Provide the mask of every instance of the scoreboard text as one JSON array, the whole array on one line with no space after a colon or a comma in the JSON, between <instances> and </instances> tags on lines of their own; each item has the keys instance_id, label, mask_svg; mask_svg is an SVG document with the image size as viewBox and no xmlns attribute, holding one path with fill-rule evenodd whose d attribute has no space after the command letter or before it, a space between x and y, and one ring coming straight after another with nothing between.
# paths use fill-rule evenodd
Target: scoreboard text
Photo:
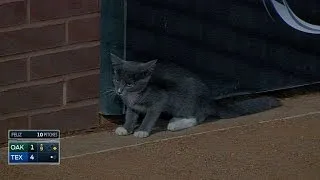
<instances>
[{"instance_id":1,"label":"scoreboard text","mask_svg":"<svg viewBox=\"0 0 320 180\"><path fill-rule=\"evenodd\" d=\"M9 130L8 139L8 165L32 164L60 164L60 130Z\"/></svg>"}]
</instances>

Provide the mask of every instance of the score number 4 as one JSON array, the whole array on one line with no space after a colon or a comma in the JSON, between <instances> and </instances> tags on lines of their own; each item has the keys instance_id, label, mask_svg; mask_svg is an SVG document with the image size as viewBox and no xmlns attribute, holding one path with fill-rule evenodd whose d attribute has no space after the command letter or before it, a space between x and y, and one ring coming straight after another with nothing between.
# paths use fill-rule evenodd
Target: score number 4
<instances>
[{"instance_id":1,"label":"score number 4","mask_svg":"<svg viewBox=\"0 0 320 180\"><path fill-rule=\"evenodd\" d=\"M35 158L33 154L30 156L30 160L34 160Z\"/></svg>"}]
</instances>

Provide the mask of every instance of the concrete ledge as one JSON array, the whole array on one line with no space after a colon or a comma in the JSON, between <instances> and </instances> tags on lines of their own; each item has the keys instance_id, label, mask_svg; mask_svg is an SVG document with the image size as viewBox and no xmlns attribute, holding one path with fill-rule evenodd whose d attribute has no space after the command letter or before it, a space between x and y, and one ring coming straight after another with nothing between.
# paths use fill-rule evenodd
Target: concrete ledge
<instances>
[{"instance_id":1,"label":"concrete ledge","mask_svg":"<svg viewBox=\"0 0 320 180\"><path fill-rule=\"evenodd\" d=\"M246 154L250 151L255 154L257 159L263 160L265 151L258 146L263 146L259 140L264 140L268 144L278 144L284 153L307 153L310 159L305 161L301 160L299 167L308 165L317 167L312 172L320 171L320 132L318 128L320 124L320 94L314 94L293 98L283 99L283 106L272 110L257 114L203 124L190 129L178 132L159 132L145 139L138 139L132 136L121 137L117 136L113 133L107 132L65 138L61 140L62 150L62 161L60 167L37 167L38 170L26 177L39 177L48 178L49 174L56 179L67 174L68 179L86 179L79 176L87 172L93 179L106 179L102 176L115 177L122 177L120 172L130 171L132 173L137 175L138 179L157 177L168 178L172 175L162 172L164 175L159 176L159 171L155 174L151 173L147 176L138 173L146 173L145 170L138 168L144 164L152 163L150 158L158 163L170 160L166 156L165 151L171 151L166 155L176 157L175 152L179 152L181 157L185 152L186 156L178 161L175 160L171 162L181 168L185 165L183 161L191 157L194 158L192 154L183 151L188 148L195 150L199 148L203 150L197 153L200 157L213 156L208 151L216 152L218 150L217 156L224 152L235 151L233 142L237 141L237 148L251 144L246 151L239 151L239 158L253 158ZM4 165L4 168L0 168L0 172L4 173L9 177L15 179L21 179L21 175L36 169L32 166L11 167ZM2 148L2 164L7 164L6 148ZM221 174L220 179L227 175L226 171L217 167L217 173ZM200 171L191 171L193 176L200 175ZM136 158L143 156L139 153L144 153L143 158L138 163ZM287 160L288 166L293 166L293 160ZM268 176L273 174L270 172L265 172ZM217 166L213 161L210 165ZM203 144L199 144L196 140L203 142ZM229 149L224 144L230 144ZM131 161L140 165L135 166ZM287 146L287 148L283 147L281 143ZM208 167L202 167L209 171ZM220 163L227 164L227 162L218 162ZM296 149L291 149L292 145ZM282 155L276 153L275 156ZM285 171L281 173L285 176ZM258 170L262 172L263 168ZM180 176L178 172L176 177ZM116 174L111 173L113 170ZM146 153L146 149L150 149ZM261 166L264 162L260 162ZM105 172L99 172L105 170Z\"/></svg>"},{"instance_id":2,"label":"concrete ledge","mask_svg":"<svg viewBox=\"0 0 320 180\"><path fill-rule=\"evenodd\" d=\"M129 146L137 144L146 143L156 141L163 139L172 138L197 133L208 131L218 131L224 129L252 125L250 124L260 123L265 121L269 121L285 119L294 119L294 117L307 116L310 114L320 114L320 95L307 95L294 98L283 99L283 106L272 110L261 113L241 117L232 119L227 119L214 122L210 123L206 123L190 129L185 130L178 132L160 132L154 134L148 138L144 139L139 139L132 136L121 137L109 132L103 132L95 134L91 134L83 136L78 136L67 138L65 138L61 141L62 145L62 154L63 158L66 158L79 155L98 151L102 151L108 149L112 149L124 146Z\"/></svg>"}]
</instances>

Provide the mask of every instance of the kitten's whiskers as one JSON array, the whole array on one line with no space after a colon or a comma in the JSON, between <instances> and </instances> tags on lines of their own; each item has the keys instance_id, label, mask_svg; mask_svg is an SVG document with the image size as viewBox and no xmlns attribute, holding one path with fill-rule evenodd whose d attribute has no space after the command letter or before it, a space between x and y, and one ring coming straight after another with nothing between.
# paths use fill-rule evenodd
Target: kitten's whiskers
<instances>
[{"instance_id":1,"label":"kitten's whiskers","mask_svg":"<svg viewBox=\"0 0 320 180\"><path fill-rule=\"evenodd\" d=\"M116 95L117 97L117 95L114 88L109 88L111 89L108 89L105 91L101 93L104 94L110 98L112 102L113 100L114 102Z\"/></svg>"}]
</instances>

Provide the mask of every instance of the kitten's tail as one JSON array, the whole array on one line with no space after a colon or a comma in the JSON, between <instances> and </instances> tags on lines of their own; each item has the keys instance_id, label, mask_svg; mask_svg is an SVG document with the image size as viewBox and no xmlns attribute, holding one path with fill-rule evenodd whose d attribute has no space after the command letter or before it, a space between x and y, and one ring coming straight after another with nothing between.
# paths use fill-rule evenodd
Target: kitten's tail
<instances>
[{"instance_id":1,"label":"kitten's tail","mask_svg":"<svg viewBox=\"0 0 320 180\"><path fill-rule=\"evenodd\" d=\"M244 100L233 102L226 105L223 105L221 109L220 108L217 115L221 118L230 118L257 113L272 109L278 107L282 105L280 101L277 99L273 97L260 97L256 98Z\"/></svg>"}]
</instances>

